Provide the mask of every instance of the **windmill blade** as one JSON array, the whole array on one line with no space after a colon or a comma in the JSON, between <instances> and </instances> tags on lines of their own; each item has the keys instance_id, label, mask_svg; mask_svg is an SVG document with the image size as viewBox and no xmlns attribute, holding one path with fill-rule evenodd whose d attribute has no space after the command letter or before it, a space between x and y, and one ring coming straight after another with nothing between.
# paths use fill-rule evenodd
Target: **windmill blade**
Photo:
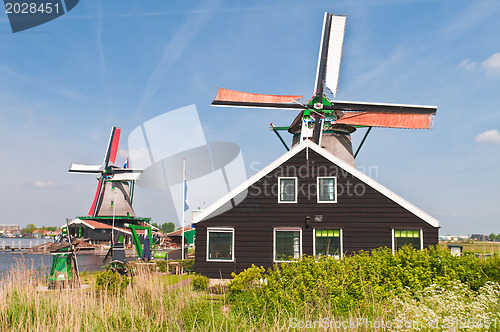
<instances>
[{"instance_id":1,"label":"windmill blade","mask_svg":"<svg viewBox=\"0 0 500 332\"><path fill-rule=\"evenodd\" d=\"M112 172L114 174L133 173L143 173L143 170L141 169L126 169L120 168L118 169L113 169Z\"/></svg>"},{"instance_id":2,"label":"windmill blade","mask_svg":"<svg viewBox=\"0 0 500 332\"><path fill-rule=\"evenodd\" d=\"M141 172L129 173L122 173L114 174L111 180L112 181L134 181L138 180L141 176L142 174L142 170Z\"/></svg>"},{"instance_id":3,"label":"windmill blade","mask_svg":"<svg viewBox=\"0 0 500 332\"><path fill-rule=\"evenodd\" d=\"M100 165L87 165L72 163L68 171L68 172L73 173L101 173L102 171L102 166Z\"/></svg>"},{"instance_id":4,"label":"windmill blade","mask_svg":"<svg viewBox=\"0 0 500 332\"><path fill-rule=\"evenodd\" d=\"M249 93L236 91L227 89L219 88L217 94L212 103L213 106L234 107L270 108L289 109L303 109L306 107L297 101L304 96L296 95L272 95Z\"/></svg>"},{"instance_id":5,"label":"windmill blade","mask_svg":"<svg viewBox=\"0 0 500 332\"><path fill-rule=\"evenodd\" d=\"M109 161L113 164L115 163L118 149L119 141L120 137L121 129L117 128L113 126L111 132L110 137L103 164L105 170L109 165Z\"/></svg>"},{"instance_id":6,"label":"windmill blade","mask_svg":"<svg viewBox=\"0 0 500 332\"><path fill-rule=\"evenodd\" d=\"M320 97L324 96L323 95L324 86L328 87L335 97L337 90L342 52L345 31L346 15L334 15L330 13L325 13L317 68L315 89L314 93Z\"/></svg>"},{"instance_id":7,"label":"windmill blade","mask_svg":"<svg viewBox=\"0 0 500 332\"><path fill-rule=\"evenodd\" d=\"M387 113L355 112L357 113L347 113L340 119L334 123L359 126L392 128L411 129L432 129L434 114L409 114Z\"/></svg>"},{"instance_id":8,"label":"windmill blade","mask_svg":"<svg viewBox=\"0 0 500 332\"><path fill-rule=\"evenodd\" d=\"M416 105L402 104L367 103L363 102L340 101L336 100L337 101L332 102L332 105L325 105L322 107L326 110L338 110L346 112L361 112L384 113L416 114L428 114L435 115L437 111L437 106Z\"/></svg>"},{"instance_id":9,"label":"windmill blade","mask_svg":"<svg viewBox=\"0 0 500 332\"><path fill-rule=\"evenodd\" d=\"M104 183L103 185L104 180L102 179L100 179L98 183L97 189L95 195L92 205L88 213L88 216L96 216L96 214L101 197L104 190Z\"/></svg>"}]
</instances>

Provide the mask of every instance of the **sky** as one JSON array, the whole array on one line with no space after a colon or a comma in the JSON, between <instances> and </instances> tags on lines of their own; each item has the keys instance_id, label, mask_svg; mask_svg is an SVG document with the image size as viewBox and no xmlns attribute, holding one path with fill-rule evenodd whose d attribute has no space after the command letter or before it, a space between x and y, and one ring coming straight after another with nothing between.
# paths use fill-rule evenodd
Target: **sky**
<instances>
[{"instance_id":1,"label":"sky","mask_svg":"<svg viewBox=\"0 0 500 332\"><path fill-rule=\"evenodd\" d=\"M240 146L248 177L285 153L284 148L269 128L269 124L288 126L295 116L294 111L218 108L209 106L219 87L254 93L312 95L324 12L348 14L337 99L354 101L438 105L438 110L432 130L373 129L356 160L358 167L368 169L371 177L440 221L440 235L456 235L500 233L500 37L500 2L475 0L423 1L416 0L280 1L221 1L84 0L68 13L50 22L22 32L12 33L6 13L0 13L0 145L2 183L0 224L62 225L66 219L86 214L91 204L97 182L92 176L67 174L70 163L101 164L111 128L115 125L123 130L117 164L122 165L127 155L127 137L133 129L150 119L169 111L192 104L196 105L207 142L234 142ZM162 195L155 190L137 187L133 205L137 214L159 223L172 221ZM358 146L366 129L361 129L352 135L353 148Z\"/></svg>"}]
</instances>

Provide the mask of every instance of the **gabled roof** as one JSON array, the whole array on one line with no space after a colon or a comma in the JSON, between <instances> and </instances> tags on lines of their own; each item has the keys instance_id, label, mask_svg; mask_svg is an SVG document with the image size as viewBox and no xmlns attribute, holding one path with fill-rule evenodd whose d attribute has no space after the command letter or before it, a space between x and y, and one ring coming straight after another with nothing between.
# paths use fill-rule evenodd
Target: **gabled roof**
<instances>
[{"instance_id":1,"label":"gabled roof","mask_svg":"<svg viewBox=\"0 0 500 332\"><path fill-rule=\"evenodd\" d=\"M89 219L82 220L82 219L77 218L68 223L70 224L68 225L73 225L82 224L92 229L113 229L113 226L93 220ZM118 227L115 226L114 228L116 231L131 235L131 231L129 229ZM143 235L147 231L143 230L137 230L136 232ZM66 225L64 225L60 228L66 228ZM153 233L157 233L154 230Z\"/></svg>"},{"instance_id":2,"label":"gabled roof","mask_svg":"<svg viewBox=\"0 0 500 332\"><path fill-rule=\"evenodd\" d=\"M220 208L241 193L282 164L300 152L305 149L311 149L336 165L346 171L359 180L363 182L388 198L434 227L440 227L439 221L418 208L394 193L363 173L342 160L310 140L307 140L302 143L296 145L283 155L254 175L230 192L222 197L197 216L192 223L197 223L209 217Z\"/></svg>"},{"instance_id":3,"label":"gabled roof","mask_svg":"<svg viewBox=\"0 0 500 332\"><path fill-rule=\"evenodd\" d=\"M182 236L182 228L177 230L166 234L168 237L177 236ZM194 229L195 228L189 227L184 227L184 232L186 232Z\"/></svg>"}]
</instances>

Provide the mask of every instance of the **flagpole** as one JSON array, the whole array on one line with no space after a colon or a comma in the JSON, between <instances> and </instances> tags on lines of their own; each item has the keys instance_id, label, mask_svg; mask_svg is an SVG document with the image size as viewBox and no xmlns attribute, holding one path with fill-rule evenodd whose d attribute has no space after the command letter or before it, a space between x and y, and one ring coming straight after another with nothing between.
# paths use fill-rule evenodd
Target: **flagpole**
<instances>
[{"instance_id":1,"label":"flagpole","mask_svg":"<svg viewBox=\"0 0 500 332\"><path fill-rule=\"evenodd\" d=\"M184 231L185 215L184 217L185 209L185 189L186 191L185 185L185 181L187 181L185 173L185 158L183 158L183 179L182 186L183 190L182 199L182 226L181 224L182 229L182 233L181 238L182 236L182 260L186 259L185 258L184 247Z\"/></svg>"}]
</instances>

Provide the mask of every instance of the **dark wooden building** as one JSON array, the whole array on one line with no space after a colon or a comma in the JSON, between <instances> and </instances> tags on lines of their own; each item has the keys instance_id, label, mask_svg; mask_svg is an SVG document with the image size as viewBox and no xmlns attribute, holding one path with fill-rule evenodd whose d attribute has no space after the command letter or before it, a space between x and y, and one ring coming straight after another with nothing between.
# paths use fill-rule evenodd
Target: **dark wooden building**
<instances>
[{"instance_id":1,"label":"dark wooden building","mask_svg":"<svg viewBox=\"0 0 500 332\"><path fill-rule=\"evenodd\" d=\"M326 255L338 258L357 251L385 247L395 250L406 244L421 249L438 243L439 222L418 208L406 201L361 172L311 141L306 141L295 146L288 152L220 199L197 217L193 222L196 229L195 271L212 278L230 278L232 272L238 273L254 264L258 266L270 267L275 263L292 260L303 255Z\"/></svg>"}]
</instances>

